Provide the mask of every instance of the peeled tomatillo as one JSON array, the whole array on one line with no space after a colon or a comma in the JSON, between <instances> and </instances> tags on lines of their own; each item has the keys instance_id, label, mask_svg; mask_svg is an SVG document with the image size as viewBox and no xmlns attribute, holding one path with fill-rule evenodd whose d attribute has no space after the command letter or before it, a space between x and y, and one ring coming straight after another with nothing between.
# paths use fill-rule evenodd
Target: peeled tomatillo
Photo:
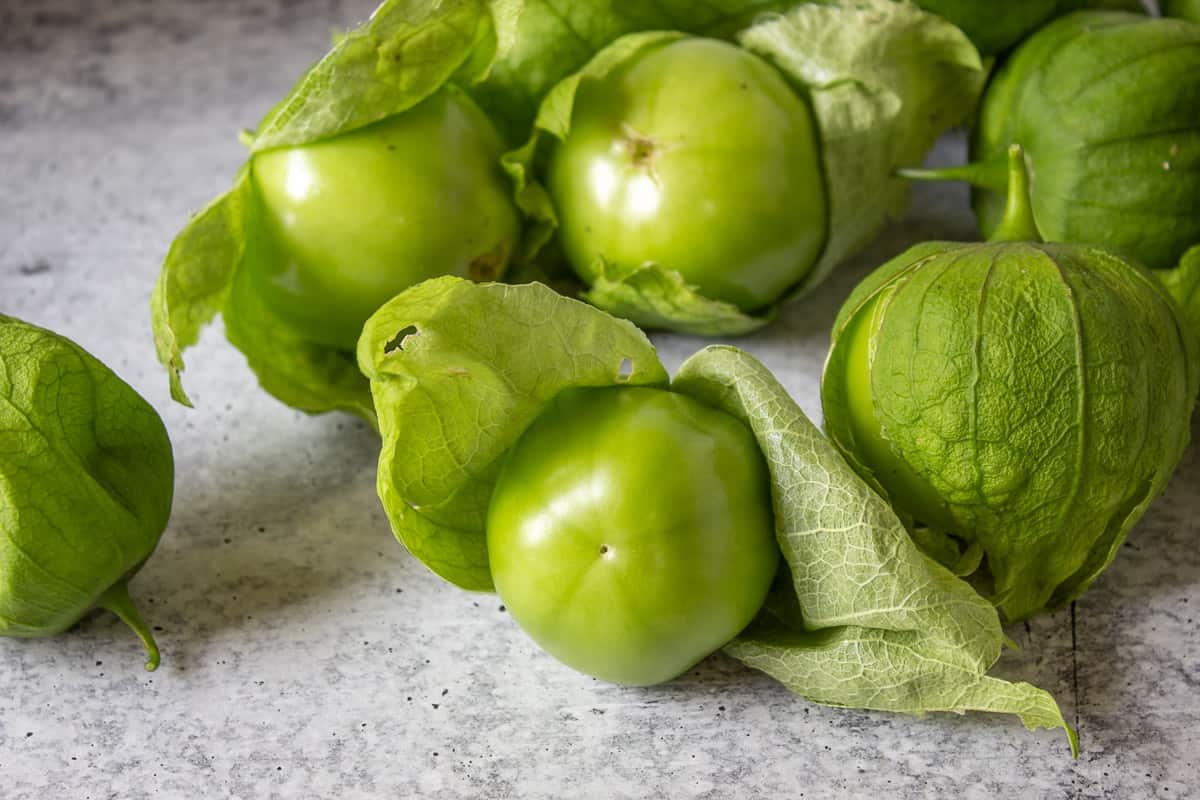
<instances>
[{"instance_id":1,"label":"peeled tomatillo","mask_svg":"<svg viewBox=\"0 0 1200 800\"><path fill-rule=\"evenodd\" d=\"M515 620L543 649L567 665L598 678L620 684L649 685L672 679L729 641L749 623L762 605L778 564L767 465L752 434L740 421L689 397L662 389L612 387L566 390L532 424L509 453L494 489L487 520L487 546L496 589Z\"/></svg>"},{"instance_id":2,"label":"peeled tomatillo","mask_svg":"<svg viewBox=\"0 0 1200 800\"><path fill-rule=\"evenodd\" d=\"M839 315L821 389L829 436L863 476L877 485L910 523L983 549L994 584L994 601L1012 621L1075 599L1109 563L1123 539L1168 480L1186 447L1197 390L1195 342L1170 298L1143 267L1095 246L1041 243L1031 213L1023 153L1016 146L1009 151L1009 193L1006 213L991 242L976 244L936 242L916 246L874 272L854 291Z\"/></svg>"},{"instance_id":3,"label":"peeled tomatillo","mask_svg":"<svg viewBox=\"0 0 1200 800\"><path fill-rule=\"evenodd\" d=\"M821 254L827 228L827 207L816 128L812 112L776 69L759 57L730 43L707 39L681 39L640 51L602 78L584 79L576 93L569 132L552 152L547 182L559 220L559 238L572 267L589 286L597 279L597 262L633 268L650 262L677 272L705 296L751 311L771 305L805 276Z\"/></svg>"},{"instance_id":4,"label":"peeled tomatillo","mask_svg":"<svg viewBox=\"0 0 1200 800\"><path fill-rule=\"evenodd\" d=\"M428 278L450 273L480 281L503 277L519 234L519 218L498 162L504 146L491 121L464 93L449 85L407 111L350 133L311 144L262 152L253 158L253 177L260 203L260 224L247 236L246 263L270 308L315 342L352 352L366 318L398 292Z\"/></svg>"}]
</instances>

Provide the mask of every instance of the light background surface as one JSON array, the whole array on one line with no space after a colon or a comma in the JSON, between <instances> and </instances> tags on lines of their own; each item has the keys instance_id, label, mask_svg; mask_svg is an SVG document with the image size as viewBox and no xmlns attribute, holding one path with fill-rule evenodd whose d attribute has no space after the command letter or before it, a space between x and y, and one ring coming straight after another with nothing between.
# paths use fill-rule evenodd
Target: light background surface
<instances>
[{"instance_id":1,"label":"light background surface","mask_svg":"<svg viewBox=\"0 0 1200 800\"><path fill-rule=\"evenodd\" d=\"M165 375L154 359L147 307L160 259L187 216L225 188L245 155L235 133L254 122L328 46L330 34L366 17L373 0L217 0L93 3L0 1L0 310L65 333L114 368L162 412L174 441L178 474L174 516L160 548L131 586L164 651L162 668L145 674L138 642L112 615L95 615L67 635L39 641L0 640L0 798L18 798L639 797L1040 797L1184 798L1200 794L1200 452L1196 447L1109 570L1074 608L1008 630L1023 649L1003 655L998 674L1048 687L1080 730L1082 757L1073 763L1060 732L1027 732L1011 717L936 715L921 719L817 707L719 654L674 683L649 689L617 688L577 675L539 652L491 596L466 594L440 582L395 543L374 493L376 439L364 425L347 416L306 417L267 397L216 324L189 354L185 380L197 407L192 412L170 402ZM768 364L814 420L819 419L818 382L833 315L856 281L884 259L919 239L975 236L963 188L918 186L912 213L768 331L737 342ZM658 336L662 358L672 370L703 342L686 337ZM935 164L962 160L962 136L950 136L934 152Z\"/></svg>"}]
</instances>

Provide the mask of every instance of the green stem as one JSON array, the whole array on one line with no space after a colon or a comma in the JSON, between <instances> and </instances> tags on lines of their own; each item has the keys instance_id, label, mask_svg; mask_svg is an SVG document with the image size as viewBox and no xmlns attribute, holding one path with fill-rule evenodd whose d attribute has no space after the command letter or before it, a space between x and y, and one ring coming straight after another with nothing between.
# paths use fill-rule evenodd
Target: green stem
<instances>
[{"instance_id":1,"label":"green stem","mask_svg":"<svg viewBox=\"0 0 1200 800\"><path fill-rule=\"evenodd\" d=\"M1008 147L1007 162L1008 185L1005 211L1000 224L989 239L990 242L1042 241L1034 218L1029 190L1028 171L1026 166L1023 148L1016 143Z\"/></svg>"},{"instance_id":2,"label":"green stem","mask_svg":"<svg viewBox=\"0 0 1200 800\"><path fill-rule=\"evenodd\" d=\"M923 181L963 181L973 186L997 192L1004 192L1008 186L1009 162L1007 156L989 161L977 162L961 166L936 169L912 168L902 168L897 170L897 175L909 179Z\"/></svg>"},{"instance_id":3,"label":"green stem","mask_svg":"<svg viewBox=\"0 0 1200 800\"><path fill-rule=\"evenodd\" d=\"M148 659L145 665L146 670L153 671L159 666L160 660L159 650L152 634L134 605L128 591L127 578L123 578L101 595L96 605L115 614L134 631L145 647Z\"/></svg>"}]
</instances>

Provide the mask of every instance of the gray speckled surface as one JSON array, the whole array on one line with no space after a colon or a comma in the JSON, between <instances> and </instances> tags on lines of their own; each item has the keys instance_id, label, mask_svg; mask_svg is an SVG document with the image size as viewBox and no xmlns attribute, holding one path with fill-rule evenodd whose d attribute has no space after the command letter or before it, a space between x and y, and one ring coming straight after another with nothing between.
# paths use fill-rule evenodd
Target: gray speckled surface
<instances>
[{"instance_id":1,"label":"gray speckled surface","mask_svg":"<svg viewBox=\"0 0 1200 800\"><path fill-rule=\"evenodd\" d=\"M173 436L179 468L174 518L161 546L132 586L165 651L161 670L145 674L137 641L110 615L94 615L69 634L43 641L0 640L0 798L489 796L493 797L1188 797L1200 794L1200 453L1194 446L1173 482L1108 571L1074 608L1010 630L1023 649L1002 657L999 672L1052 689L1081 731L1082 756L1072 763L1060 733L1026 731L1011 717L938 715L921 719L816 707L719 655L678 681L651 689L618 689L575 674L538 652L490 596L468 595L439 582L395 544L374 494L375 437L361 424L345 416L305 417L259 392L243 361L214 326L190 354L187 379L197 410L174 406L153 353L146 307L160 259L187 215L225 187L244 155L234 135L277 99L308 62L324 52L330 33L367 15L372 0L283 0L85 3L0 1L0 309L70 335L113 367L161 411ZM810 414L818 416L817 385L831 320L842 298L869 268L916 239L972 236L963 190L921 187L911 216L769 331L740 342L771 366ZM700 343L682 337L657 338L672 369ZM961 139L949 138L934 156L943 162L961 158Z\"/></svg>"}]
</instances>

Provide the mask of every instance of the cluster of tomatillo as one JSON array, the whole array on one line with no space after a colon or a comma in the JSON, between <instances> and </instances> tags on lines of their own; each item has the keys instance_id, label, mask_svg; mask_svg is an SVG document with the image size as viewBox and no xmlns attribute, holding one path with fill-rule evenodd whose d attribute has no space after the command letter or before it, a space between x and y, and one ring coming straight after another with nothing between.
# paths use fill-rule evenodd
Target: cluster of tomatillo
<instances>
[{"instance_id":1,"label":"cluster of tomatillo","mask_svg":"<svg viewBox=\"0 0 1200 800\"><path fill-rule=\"evenodd\" d=\"M732 336L765 325L882 225L905 178L968 179L986 243L921 243L871 273L850 296L837 320L821 390L828 438L945 578L974 573L1010 621L1062 605L1085 590L1171 475L1185 448L1200 379L1200 356L1187 314L1148 268L1185 268L1200 237L1200 24L1119 11L1079 11L1046 24L997 60L974 119L971 165L932 173L910 167L956 119L941 106L972 106L988 70L962 31L906 4L875 0L869 29L859 7L796 8L725 37L626 31L546 84L521 142L493 117L504 57L477 69L483 35L447 45L445 74L414 72L418 89L381 102L375 82L338 90L337 75L360 76L360 45L417 23L393 0L357 35L346 37L250 139L253 154L235 185L179 234L154 296L156 342L181 400L182 351L217 311L269 391L303 411L353 409L376 424L384 440L378 488L398 538L436 573L467 589L497 589L518 622L548 651L578 669L614 682L644 684L670 679L737 635L768 606L779 620L790 613L767 595L804 579L778 521L790 497L763 448L766 432L705 400L668 382L663 371L599 374L594 359L628 361L645 340L633 326L523 285L479 299L446 275L486 284L543 281L643 327ZM90 605L129 606L121 589L138 564L112 564L88 596L8 634L59 630ZM1002 51L1066 6L1035 2L1012 32L960 19L975 42ZM414 465L430 418L456 434ZM913 30L941 42L943 61L912 56ZM145 540L151 550L162 528L155 516ZM329 125L375 107L359 124ZM801 607L795 636L810 632ZM516 374L546 369L526 386Z\"/></svg>"}]
</instances>

